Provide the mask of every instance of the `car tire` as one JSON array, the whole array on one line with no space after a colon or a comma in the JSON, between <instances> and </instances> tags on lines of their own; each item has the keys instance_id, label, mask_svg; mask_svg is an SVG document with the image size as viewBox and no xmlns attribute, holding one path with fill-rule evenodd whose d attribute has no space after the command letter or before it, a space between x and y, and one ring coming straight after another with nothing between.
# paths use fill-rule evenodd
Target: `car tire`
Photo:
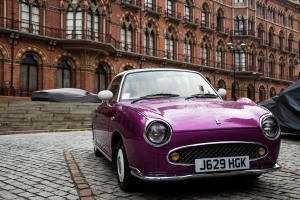
<instances>
[{"instance_id":1,"label":"car tire","mask_svg":"<svg viewBox=\"0 0 300 200\"><path fill-rule=\"evenodd\" d=\"M134 177L131 175L129 166L125 150L124 145L122 140L121 139L118 143L116 150L116 156L117 174L118 184L121 190L126 191L132 191L132 190L135 186L134 182Z\"/></svg>"}]
</instances>

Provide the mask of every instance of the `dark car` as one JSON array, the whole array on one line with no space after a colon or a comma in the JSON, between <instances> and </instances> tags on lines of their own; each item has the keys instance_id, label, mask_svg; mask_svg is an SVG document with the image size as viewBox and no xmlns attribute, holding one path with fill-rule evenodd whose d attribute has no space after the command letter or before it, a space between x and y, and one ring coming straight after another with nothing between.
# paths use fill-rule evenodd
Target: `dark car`
<instances>
[{"instance_id":1,"label":"dark car","mask_svg":"<svg viewBox=\"0 0 300 200\"><path fill-rule=\"evenodd\" d=\"M132 189L134 178L149 181L170 181L218 177L240 176L257 177L264 173L272 172L281 168L277 161L280 148L280 128L276 118L266 109L255 104L227 101L223 100L219 94L205 78L202 74L194 71L170 69L147 69L142 70L131 70L120 73L112 81L107 90L101 91L98 95L102 102L95 110L92 120L92 126L95 155L100 156L105 156L112 162L112 166L116 166L119 186L124 191Z\"/></svg>"},{"instance_id":2,"label":"dark car","mask_svg":"<svg viewBox=\"0 0 300 200\"><path fill-rule=\"evenodd\" d=\"M258 102L258 105L262 106L266 108L271 111L274 116L276 116L279 122L282 131L285 132L291 133L300 134L300 80L297 81L287 88L280 94L268 100Z\"/></svg>"},{"instance_id":3,"label":"dark car","mask_svg":"<svg viewBox=\"0 0 300 200\"><path fill-rule=\"evenodd\" d=\"M31 98L32 101L43 101L62 102L73 102L92 103L98 103L102 101L98 98L97 94L93 94L84 90L75 88L61 88L59 89L54 89L35 91L33 92Z\"/></svg>"}]
</instances>

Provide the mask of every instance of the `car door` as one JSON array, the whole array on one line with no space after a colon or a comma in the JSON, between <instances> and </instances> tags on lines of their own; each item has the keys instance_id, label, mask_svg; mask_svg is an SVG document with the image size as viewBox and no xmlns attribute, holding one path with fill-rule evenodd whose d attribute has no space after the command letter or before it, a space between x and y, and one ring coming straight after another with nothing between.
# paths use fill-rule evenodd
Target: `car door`
<instances>
[{"instance_id":1,"label":"car door","mask_svg":"<svg viewBox=\"0 0 300 200\"><path fill-rule=\"evenodd\" d=\"M109 138L109 129L110 121L113 120L112 113L114 113L114 106L117 100L118 94L119 94L121 79L122 81L122 76L118 76L113 80L108 89L113 93L113 96L109 103L104 102L95 109L94 125L93 130L94 128L95 138L96 142L99 144L102 149L103 150L110 155L111 155L110 148L110 144L111 142Z\"/></svg>"}]
</instances>

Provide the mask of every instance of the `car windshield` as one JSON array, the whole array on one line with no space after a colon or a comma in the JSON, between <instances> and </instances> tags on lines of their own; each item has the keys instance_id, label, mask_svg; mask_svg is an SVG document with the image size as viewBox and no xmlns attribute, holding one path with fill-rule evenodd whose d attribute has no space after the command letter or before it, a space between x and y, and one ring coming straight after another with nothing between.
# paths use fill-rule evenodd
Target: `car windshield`
<instances>
[{"instance_id":1,"label":"car windshield","mask_svg":"<svg viewBox=\"0 0 300 200\"><path fill-rule=\"evenodd\" d=\"M212 94L208 97L214 96L217 98L219 96L207 81L207 80L197 73L181 71L151 71L147 72L144 71L142 72L131 73L126 76L122 86L120 101L134 100L138 99L153 98L172 98L181 97L185 98L193 96L200 98L207 98L207 95L200 95L203 94Z\"/></svg>"}]
</instances>

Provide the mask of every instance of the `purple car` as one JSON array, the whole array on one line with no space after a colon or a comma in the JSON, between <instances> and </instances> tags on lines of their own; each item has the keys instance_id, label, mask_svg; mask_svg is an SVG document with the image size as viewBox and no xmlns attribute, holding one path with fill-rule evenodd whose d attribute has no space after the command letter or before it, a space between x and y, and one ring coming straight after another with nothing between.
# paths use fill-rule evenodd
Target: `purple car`
<instances>
[{"instance_id":1,"label":"purple car","mask_svg":"<svg viewBox=\"0 0 300 200\"><path fill-rule=\"evenodd\" d=\"M277 161L280 148L280 128L277 120L270 111L255 104L243 103L222 100L222 96L227 94L223 88L217 92L202 74L194 71L171 69L144 69L142 70L131 70L120 73L113 79L107 90L99 92L98 97L103 101L95 110L92 121L92 125L95 156L104 156L112 162L112 167L116 169L119 186L124 191L132 190L136 178L147 181L169 181L218 177L241 176L255 178L264 173L272 172L281 168Z\"/></svg>"}]
</instances>

